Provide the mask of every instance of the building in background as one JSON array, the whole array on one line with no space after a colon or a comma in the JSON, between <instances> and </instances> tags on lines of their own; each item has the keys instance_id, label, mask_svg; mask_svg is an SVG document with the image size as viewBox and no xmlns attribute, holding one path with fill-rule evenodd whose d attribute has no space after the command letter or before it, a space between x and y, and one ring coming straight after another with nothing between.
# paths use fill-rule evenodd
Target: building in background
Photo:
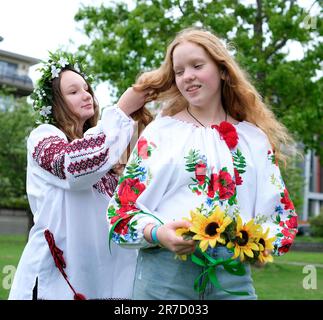
<instances>
[{"instance_id":1,"label":"building in background","mask_svg":"<svg viewBox=\"0 0 323 320\"><path fill-rule=\"evenodd\" d=\"M40 60L35 58L30 57L7 51L0 50L0 88L7 87L15 89L12 93L17 97L28 96L33 90L33 84L31 79L29 76L29 68L34 65L40 62Z\"/></svg>"},{"instance_id":2,"label":"building in background","mask_svg":"<svg viewBox=\"0 0 323 320\"><path fill-rule=\"evenodd\" d=\"M4 90L0 96L0 111L6 104L10 104L13 99L30 95L33 90L33 83L29 75L29 68L34 65L40 63L39 59L34 58L3 50L0 50L0 89L9 88L8 94ZM29 231L31 218L26 214L26 210L20 209L15 209L1 208L0 206L0 234L25 234ZM0 44L3 39L0 35Z\"/></svg>"},{"instance_id":3,"label":"building in background","mask_svg":"<svg viewBox=\"0 0 323 320\"><path fill-rule=\"evenodd\" d=\"M319 215L321 211L323 214L323 168L320 162L319 157L315 155L314 151L308 151L305 156L304 163L304 176L305 180L303 212L299 214L302 220L306 221L310 218Z\"/></svg>"}]
</instances>

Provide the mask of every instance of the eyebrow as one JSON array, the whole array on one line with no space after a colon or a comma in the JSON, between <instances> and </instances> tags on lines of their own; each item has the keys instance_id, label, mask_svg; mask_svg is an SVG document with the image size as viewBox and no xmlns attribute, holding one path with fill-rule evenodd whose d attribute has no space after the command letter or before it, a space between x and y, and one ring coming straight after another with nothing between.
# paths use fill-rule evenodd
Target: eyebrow
<instances>
[{"instance_id":1,"label":"eyebrow","mask_svg":"<svg viewBox=\"0 0 323 320\"><path fill-rule=\"evenodd\" d=\"M191 64L195 64L199 62L199 63L201 62L205 62L205 59L201 58L193 58L188 61L190 65ZM181 67L181 64L177 64L179 65L173 65L173 69L175 70L177 68Z\"/></svg>"},{"instance_id":2,"label":"eyebrow","mask_svg":"<svg viewBox=\"0 0 323 320\"><path fill-rule=\"evenodd\" d=\"M75 83L74 83L70 85L66 88L66 90L70 90L70 89L79 87L79 84ZM85 81L83 85L81 86L84 87L87 89L90 87L88 85Z\"/></svg>"}]
</instances>

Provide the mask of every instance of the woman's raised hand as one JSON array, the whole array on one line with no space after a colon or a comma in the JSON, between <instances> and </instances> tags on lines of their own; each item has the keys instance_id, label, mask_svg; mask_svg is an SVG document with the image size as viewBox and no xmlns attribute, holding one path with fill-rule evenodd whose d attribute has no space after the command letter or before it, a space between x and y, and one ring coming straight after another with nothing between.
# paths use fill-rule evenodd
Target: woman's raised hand
<instances>
[{"instance_id":1,"label":"woman's raised hand","mask_svg":"<svg viewBox=\"0 0 323 320\"><path fill-rule=\"evenodd\" d=\"M148 96L149 90L136 90L132 87L129 87L121 96L117 104L122 111L129 116L129 115L133 113L145 105L147 96Z\"/></svg>"}]
</instances>

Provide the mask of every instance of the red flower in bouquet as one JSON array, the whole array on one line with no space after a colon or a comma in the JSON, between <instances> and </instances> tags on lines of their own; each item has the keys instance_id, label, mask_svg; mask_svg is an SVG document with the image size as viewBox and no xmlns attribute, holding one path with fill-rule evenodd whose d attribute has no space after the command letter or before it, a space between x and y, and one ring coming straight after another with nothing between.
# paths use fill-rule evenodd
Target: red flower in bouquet
<instances>
[{"instance_id":1,"label":"red flower in bouquet","mask_svg":"<svg viewBox=\"0 0 323 320\"><path fill-rule=\"evenodd\" d=\"M237 145L238 141L238 135L235 127L230 123L226 121L224 121L219 124L220 125L212 125L211 128L218 130L219 133L221 137L226 143L230 150L231 149L232 149Z\"/></svg>"}]
</instances>

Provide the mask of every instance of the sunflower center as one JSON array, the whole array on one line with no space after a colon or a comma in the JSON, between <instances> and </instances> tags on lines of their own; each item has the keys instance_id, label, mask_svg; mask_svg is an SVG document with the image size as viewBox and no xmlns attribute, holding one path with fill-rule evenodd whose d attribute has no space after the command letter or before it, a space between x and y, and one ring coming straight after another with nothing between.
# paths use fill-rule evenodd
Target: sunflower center
<instances>
[{"instance_id":1,"label":"sunflower center","mask_svg":"<svg viewBox=\"0 0 323 320\"><path fill-rule=\"evenodd\" d=\"M210 236L213 236L217 234L217 230L215 229L219 228L219 226L216 222L212 222L208 224L205 229L205 233Z\"/></svg>"},{"instance_id":2,"label":"sunflower center","mask_svg":"<svg viewBox=\"0 0 323 320\"><path fill-rule=\"evenodd\" d=\"M264 248L265 246L265 242L263 238L259 238L261 239L258 241Z\"/></svg>"},{"instance_id":3,"label":"sunflower center","mask_svg":"<svg viewBox=\"0 0 323 320\"><path fill-rule=\"evenodd\" d=\"M242 234L242 238L238 238L237 241L239 245L239 246L243 246L247 244L249 239L248 234L246 231L242 230L241 233Z\"/></svg>"}]
</instances>

